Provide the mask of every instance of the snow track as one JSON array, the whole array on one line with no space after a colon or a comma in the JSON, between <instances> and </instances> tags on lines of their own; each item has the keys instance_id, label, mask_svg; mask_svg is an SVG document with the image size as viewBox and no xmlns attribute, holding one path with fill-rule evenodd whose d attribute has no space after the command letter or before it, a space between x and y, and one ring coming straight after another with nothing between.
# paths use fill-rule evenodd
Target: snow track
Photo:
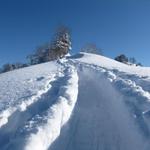
<instances>
[{"instance_id":1,"label":"snow track","mask_svg":"<svg viewBox=\"0 0 150 150\"><path fill-rule=\"evenodd\" d=\"M140 68L131 68L100 56L94 56L87 54L82 54L58 61L30 67L24 70L13 72L0 76L0 150L150 150L150 145L150 77L139 72ZM128 73L133 69L134 70L132 74ZM103 60L99 64L99 58ZM146 73L150 71L147 68ZM2 84L4 81L5 85Z\"/></svg>"},{"instance_id":2,"label":"snow track","mask_svg":"<svg viewBox=\"0 0 150 150\"><path fill-rule=\"evenodd\" d=\"M5 125L1 127L0 132L0 145L4 144L5 145L4 143L9 143L10 139L12 139L15 135L18 129L22 127L26 122L34 116L40 113L41 113L50 107L54 102L52 96L53 94L57 92L56 89L50 88L60 80L61 80L62 77L57 77L52 83L51 81L47 87L51 87L47 89L44 93L39 96L36 96L36 99L31 98L29 101L32 100L32 103L22 111L19 110L21 109L17 109L19 107L16 107L15 113L14 111L10 117L9 115L8 123ZM23 100L23 103L26 103L26 101L24 102Z\"/></svg>"},{"instance_id":3,"label":"snow track","mask_svg":"<svg viewBox=\"0 0 150 150\"><path fill-rule=\"evenodd\" d=\"M2 126L0 130L0 148L4 150L6 149L10 150L14 149L15 150L22 150L20 149L28 150L32 149L39 150L46 150L49 146L59 135L61 129L63 125L67 122L71 115L75 104L77 99L78 91L78 78L76 69L72 66L67 66L62 73L59 73L52 82L50 82L48 87L51 87L35 101L32 104L22 111L16 109L16 110L9 118L7 124ZM37 144L38 141L38 146Z\"/></svg>"},{"instance_id":4,"label":"snow track","mask_svg":"<svg viewBox=\"0 0 150 150\"><path fill-rule=\"evenodd\" d=\"M51 77L51 80L50 80L46 83L44 88L41 90L39 90L37 94L33 95L32 96L27 98L23 101L17 103L12 106L5 109L1 112L0 113L0 128L4 125L8 123L8 118L15 113L18 113L16 114L26 111L27 107L28 107L34 103L36 103L44 93L46 93L50 90L51 86L51 81L52 83L55 79L55 77Z\"/></svg>"},{"instance_id":5,"label":"snow track","mask_svg":"<svg viewBox=\"0 0 150 150\"><path fill-rule=\"evenodd\" d=\"M117 71L111 70L97 66L98 65L93 65L85 63L79 63L78 61L77 65L80 69L81 68L83 67L79 67L83 65L85 67L94 69L93 70L93 72L96 71L95 73L98 74L102 74L107 79L111 82L111 84L113 87L121 96L120 100L126 105L126 108L132 118L135 121L136 127L137 125L140 131L143 136L149 139L150 135L150 111L150 96L149 89L147 85L150 85L150 81L148 80L147 79L147 83L144 78L144 82L142 77L141 81L140 78L138 75L129 74ZM145 87L147 87L146 88L148 91L145 90ZM146 82L146 86L145 86L145 82Z\"/></svg>"},{"instance_id":6,"label":"snow track","mask_svg":"<svg viewBox=\"0 0 150 150\"><path fill-rule=\"evenodd\" d=\"M98 69L102 71L100 71L93 69L95 67L89 66L85 67L85 65L79 65L79 72L78 70L79 78L79 93L77 103L72 117L68 124L63 129L59 137L53 144L49 149L50 150L93 150L106 150L104 149L113 150L127 150L134 149L138 150L145 149L145 147L142 136L141 136L137 126L135 124L134 120L130 115L124 103L123 104L123 99L111 84L109 79L105 75L105 71L101 68Z\"/></svg>"}]
</instances>

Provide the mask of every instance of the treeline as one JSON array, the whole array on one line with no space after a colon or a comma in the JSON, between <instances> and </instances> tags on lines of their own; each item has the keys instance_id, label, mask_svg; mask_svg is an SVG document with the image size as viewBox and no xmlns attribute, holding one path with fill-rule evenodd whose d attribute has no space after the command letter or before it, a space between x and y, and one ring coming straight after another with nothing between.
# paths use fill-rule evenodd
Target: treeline
<instances>
[{"instance_id":1,"label":"treeline","mask_svg":"<svg viewBox=\"0 0 150 150\"><path fill-rule=\"evenodd\" d=\"M120 62L125 64L138 66L142 66L143 65L139 62L137 62L137 60L133 57L128 58L126 55L122 54L116 57L115 58L116 61Z\"/></svg>"},{"instance_id":2,"label":"treeline","mask_svg":"<svg viewBox=\"0 0 150 150\"><path fill-rule=\"evenodd\" d=\"M65 26L60 26L56 31L51 41L36 48L35 52L32 54L27 56L27 63L19 63L21 62L10 64L11 63L4 64L0 70L0 73L2 73L10 71L17 69L26 67L28 66L42 63L55 60L62 58L70 51L72 46L71 37L71 33L69 28ZM102 49L97 47L94 43L90 43L88 44L87 44L80 49L80 52L83 52L97 54L103 55L102 50ZM115 60L126 64L131 65L142 66L142 64L136 61L136 60L134 57L130 58L123 54L119 55L120 56L115 57Z\"/></svg>"},{"instance_id":3,"label":"treeline","mask_svg":"<svg viewBox=\"0 0 150 150\"><path fill-rule=\"evenodd\" d=\"M16 63L12 64L8 63L3 65L4 66L0 69L0 73L2 73L10 71L21 68L26 67L32 65L38 64L50 61L60 59L58 58L63 58L71 49L71 33L69 28L65 26L62 26L58 28L52 40L48 43L38 47L35 51L34 54L27 56L28 63L27 64L23 63Z\"/></svg>"},{"instance_id":4,"label":"treeline","mask_svg":"<svg viewBox=\"0 0 150 150\"><path fill-rule=\"evenodd\" d=\"M15 64L6 63L8 64L4 64L0 70L0 73L2 73L10 71L21 68L29 66L27 65L29 64L21 63L13 63Z\"/></svg>"}]
</instances>

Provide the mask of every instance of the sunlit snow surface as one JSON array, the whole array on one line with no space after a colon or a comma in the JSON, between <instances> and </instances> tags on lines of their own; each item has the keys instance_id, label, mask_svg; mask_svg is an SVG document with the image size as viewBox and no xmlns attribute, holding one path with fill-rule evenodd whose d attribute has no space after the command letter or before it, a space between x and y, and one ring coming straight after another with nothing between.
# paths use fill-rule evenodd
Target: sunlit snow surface
<instances>
[{"instance_id":1,"label":"sunlit snow surface","mask_svg":"<svg viewBox=\"0 0 150 150\"><path fill-rule=\"evenodd\" d=\"M129 66L99 55L81 53L73 56L67 56L67 58L58 61L41 64L5 73L0 75L0 150L149 150L150 148L150 68L143 67Z\"/></svg>"}]
</instances>

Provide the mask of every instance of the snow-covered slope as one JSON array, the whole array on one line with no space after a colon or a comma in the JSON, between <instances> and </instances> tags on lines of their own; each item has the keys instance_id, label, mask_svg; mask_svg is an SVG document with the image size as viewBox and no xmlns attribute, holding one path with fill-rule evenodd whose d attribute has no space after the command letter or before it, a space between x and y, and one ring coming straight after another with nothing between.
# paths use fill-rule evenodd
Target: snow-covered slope
<instances>
[{"instance_id":1,"label":"snow-covered slope","mask_svg":"<svg viewBox=\"0 0 150 150\"><path fill-rule=\"evenodd\" d=\"M150 148L150 68L130 66L120 63L105 57L92 54L81 53L74 56L70 56L59 61L46 63L6 73L0 75L0 150L149 150Z\"/></svg>"}]
</instances>

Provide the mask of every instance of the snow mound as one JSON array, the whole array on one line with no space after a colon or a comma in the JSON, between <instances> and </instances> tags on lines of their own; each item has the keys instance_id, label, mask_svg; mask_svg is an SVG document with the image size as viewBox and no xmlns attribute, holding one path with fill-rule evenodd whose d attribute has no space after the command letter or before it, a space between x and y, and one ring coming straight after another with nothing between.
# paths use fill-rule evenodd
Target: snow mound
<instances>
[{"instance_id":1,"label":"snow mound","mask_svg":"<svg viewBox=\"0 0 150 150\"><path fill-rule=\"evenodd\" d=\"M82 53L78 54L78 57L74 58L77 60L81 62L82 62L95 65L100 66L104 68L105 68L113 70L117 70L121 72L125 72L131 74L136 74L141 76L142 77L150 76L150 67L145 67L135 66L131 66L118 62L114 60L100 55L84 53ZM76 54L75 56L77 56Z\"/></svg>"}]
</instances>

